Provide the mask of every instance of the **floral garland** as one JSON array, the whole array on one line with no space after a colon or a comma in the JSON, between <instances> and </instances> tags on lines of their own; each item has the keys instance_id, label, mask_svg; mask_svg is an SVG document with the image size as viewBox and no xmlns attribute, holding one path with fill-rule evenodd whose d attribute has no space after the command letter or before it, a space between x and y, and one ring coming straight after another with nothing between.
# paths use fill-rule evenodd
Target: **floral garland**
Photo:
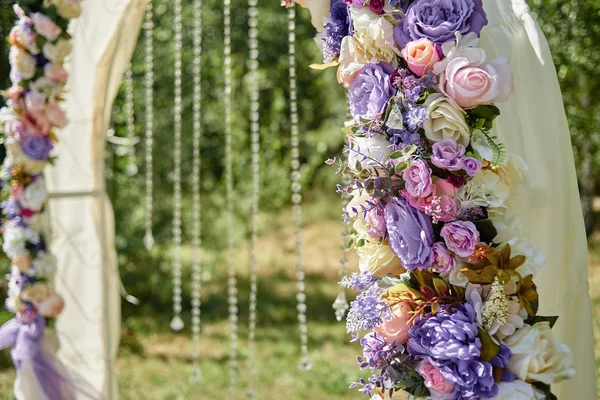
<instances>
[{"instance_id":1,"label":"floral garland","mask_svg":"<svg viewBox=\"0 0 600 400\"><path fill-rule=\"evenodd\" d=\"M510 210L517 190L527 184L527 166L519 157L507 153L502 143L492 134L493 121L500 113L494 103L506 101L513 90L511 71L506 57L488 61L478 37L487 20L481 0L306 0L299 2L311 9L325 63L314 68L338 67L338 80L347 88L353 120L342 130L349 136L348 161L335 159L326 161L353 182L348 186L338 185L338 193L353 195L345 213L353 222L354 231L350 245L358 251L361 271L340 283L359 292L347 315L347 329L363 347L363 355L358 358L361 369L371 369L371 377L351 384L375 400L402 390L417 398L438 399L553 399L549 385L574 376L571 351L554 338L551 329L557 318L538 316L538 294L533 279L546 260L533 244L523 240L518 217Z\"/></svg>"},{"instance_id":2,"label":"floral garland","mask_svg":"<svg viewBox=\"0 0 600 400\"><path fill-rule=\"evenodd\" d=\"M3 244L2 249L11 262L6 308L16 314L16 318L4 326L38 327L37 332L43 332L47 318L57 317L63 310L64 302L60 295L55 292L52 280L56 267L56 260L48 250L42 230L42 216L48 196L43 175L44 168L52 160L51 152L57 140L54 130L67 126L67 118L60 105L68 75L63 66L64 59L72 50L71 38L67 31L69 20L78 17L81 11L81 0L21 0L14 7L18 19L9 36L12 87L6 91L7 107L0 109L0 127L7 153L0 176Z\"/></svg>"}]
</instances>

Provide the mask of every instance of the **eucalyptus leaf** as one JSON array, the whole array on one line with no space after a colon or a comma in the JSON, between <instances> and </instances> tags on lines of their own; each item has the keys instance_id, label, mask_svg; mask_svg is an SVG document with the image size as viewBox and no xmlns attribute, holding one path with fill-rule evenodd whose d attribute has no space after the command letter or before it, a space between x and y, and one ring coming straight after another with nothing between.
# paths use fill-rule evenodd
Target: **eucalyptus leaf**
<instances>
[{"instance_id":1,"label":"eucalyptus leaf","mask_svg":"<svg viewBox=\"0 0 600 400\"><path fill-rule=\"evenodd\" d=\"M395 102L390 110L385 124L388 128L393 129L401 129L404 127L403 123L403 119L402 112L399 107Z\"/></svg>"}]
</instances>

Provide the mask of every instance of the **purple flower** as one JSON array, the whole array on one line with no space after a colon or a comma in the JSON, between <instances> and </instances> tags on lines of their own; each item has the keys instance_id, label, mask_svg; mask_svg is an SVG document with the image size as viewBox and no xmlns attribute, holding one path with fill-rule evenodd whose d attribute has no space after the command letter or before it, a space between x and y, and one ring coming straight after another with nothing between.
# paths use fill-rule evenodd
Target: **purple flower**
<instances>
[{"instance_id":1,"label":"purple flower","mask_svg":"<svg viewBox=\"0 0 600 400\"><path fill-rule=\"evenodd\" d=\"M402 176L405 181L405 188L409 194L415 197L428 197L431 193L432 180L431 176L432 172L425 161L421 159L417 159L410 164L408 168L405 169Z\"/></svg>"},{"instance_id":2,"label":"purple flower","mask_svg":"<svg viewBox=\"0 0 600 400\"><path fill-rule=\"evenodd\" d=\"M446 224L442 229L440 233L444 240L448 249L462 257L468 257L472 255L480 238L480 235L475 225L469 221L457 221Z\"/></svg>"},{"instance_id":3,"label":"purple flower","mask_svg":"<svg viewBox=\"0 0 600 400\"><path fill-rule=\"evenodd\" d=\"M363 118L371 120L375 119L384 112L390 98L394 95L396 91L393 87L390 80L390 75L394 70L388 65L384 63L378 64L368 64L362 68L356 79L349 85L349 98L352 115L356 118Z\"/></svg>"},{"instance_id":4,"label":"purple flower","mask_svg":"<svg viewBox=\"0 0 600 400\"><path fill-rule=\"evenodd\" d=\"M351 21L348 10L348 5L342 0L332 0L330 4L330 13L332 22L326 24L321 39L323 43L323 48L322 46L324 61L325 63L329 63L338 57L340 53L342 39L346 36L351 34Z\"/></svg>"},{"instance_id":5,"label":"purple flower","mask_svg":"<svg viewBox=\"0 0 600 400\"><path fill-rule=\"evenodd\" d=\"M376 283L378 279L371 273L367 271L362 272L355 272L349 277L344 277L340 283L342 287L355 289L360 292L364 291L372 286Z\"/></svg>"},{"instance_id":6,"label":"purple flower","mask_svg":"<svg viewBox=\"0 0 600 400\"><path fill-rule=\"evenodd\" d=\"M407 346L409 354L422 359L429 358L431 363L440 369L442 376L448 381L455 385L454 393L448 398L456 399L491 398L497 394L498 389L494 380L492 364L480 361L482 344L478 334L478 326L476 322L476 313L473 307L469 303L459 305L457 310L445 305L436 315L430 315L419 319L409 332L410 338Z\"/></svg>"},{"instance_id":7,"label":"purple flower","mask_svg":"<svg viewBox=\"0 0 600 400\"><path fill-rule=\"evenodd\" d=\"M394 198L387 205L384 212L388 231L388 239L391 249L400 259L404 268L410 271L417 269L424 270L432 266L433 258L433 254L431 248L434 234L432 224L430 218L418 210L411 207L404 199Z\"/></svg>"},{"instance_id":8,"label":"purple flower","mask_svg":"<svg viewBox=\"0 0 600 400\"><path fill-rule=\"evenodd\" d=\"M382 316L386 316L387 304L380 299L384 291L378 287L376 282L358 295L355 300L350 303L350 307L346 319L346 328L348 333L352 332L357 333L363 330L367 331L372 329L383 322Z\"/></svg>"},{"instance_id":9,"label":"purple flower","mask_svg":"<svg viewBox=\"0 0 600 400\"><path fill-rule=\"evenodd\" d=\"M482 29L488 23L483 7L482 0L416 0L408 9L402 23L394 27L394 37L397 44L403 48L410 41L426 38L433 42L440 45L455 38L455 32L465 34L473 32L479 35Z\"/></svg>"},{"instance_id":10,"label":"purple flower","mask_svg":"<svg viewBox=\"0 0 600 400\"><path fill-rule=\"evenodd\" d=\"M465 153L465 147L457 143L450 139L444 139L432 145L432 149L431 162L437 167L451 171L456 171L462 169L462 164L461 160Z\"/></svg>"},{"instance_id":11,"label":"purple flower","mask_svg":"<svg viewBox=\"0 0 600 400\"><path fill-rule=\"evenodd\" d=\"M482 163L478 160L476 158L470 157L463 157L461 161L463 169L464 169L467 175L473 177L480 171L482 167Z\"/></svg>"},{"instance_id":12,"label":"purple flower","mask_svg":"<svg viewBox=\"0 0 600 400\"><path fill-rule=\"evenodd\" d=\"M19 219L21 216L21 208L19 202L13 198L10 198L0 204L1 209L6 219L10 220Z\"/></svg>"},{"instance_id":13,"label":"purple flower","mask_svg":"<svg viewBox=\"0 0 600 400\"><path fill-rule=\"evenodd\" d=\"M432 247L433 256L434 260L432 266L433 270L439 273L448 273L452 271L456 266L456 261L453 256L449 252L446 246L441 242L436 242Z\"/></svg>"},{"instance_id":14,"label":"purple flower","mask_svg":"<svg viewBox=\"0 0 600 400\"><path fill-rule=\"evenodd\" d=\"M51 140L46 136L21 135L21 141L22 149L25 155L34 160L44 161L48 159L51 151L53 148L53 144Z\"/></svg>"}]
</instances>

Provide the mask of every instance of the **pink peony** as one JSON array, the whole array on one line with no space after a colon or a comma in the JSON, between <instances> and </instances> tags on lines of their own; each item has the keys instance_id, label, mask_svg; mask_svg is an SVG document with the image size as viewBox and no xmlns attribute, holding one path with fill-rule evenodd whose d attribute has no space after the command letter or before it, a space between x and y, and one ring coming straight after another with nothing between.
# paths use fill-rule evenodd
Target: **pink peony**
<instances>
[{"instance_id":1,"label":"pink peony","mask_svg":"<svg viewBox=\"0 0 600 400\"><path fill-rule=\"evenodd\" d=\"M405 189L402 193L412 207L416 208L423 212L435 217L437 221L449 222L455 219L457 207L454 197L456 195L457 191L456 187L446 180L442 179L439 179L431 185L431 195L424 198L420 198L412 196Z\"/></svg>"},{"instance_id":2,"label":"pink peony","mask_svg":"<svg viewBox=\"0 0 600 400\"><path fill-rule=\"evenodd\" d=\"M49 121L55 126L60 128L64 128L68 123L68 121L64 111L60 107L57 103L49 103L46 109L46 114Z\"/></svg>"},{"instance_id":3,"label":"pink peony","mask_svg":"<svg viewBox=\"0 0 600 400\"><path fill-rule=\"evenodd\" d=\"M51 41L55 41L62 32L62 29L53 22L50 18L45 15L41 13L34 13L31 15L31 19L34 25L36 31L48 40Z\"/></svg>"},{"instance_id":4,"label":"pink peony","mask_svg":"<svg viewBox=\"0 0 600 400\"><path fill-rule=\"evenodd\" d=\"M24 115L22 122L24 128L27 134L37 136L44 136L48 134L51 128L51 124L44 112L27 111Z\"/></svg>"},{"instance_id":5,"label":"pink peony","mask_svg":"<svg viewBox=\"0 0 600 400\"><path fill-rule=\"evenodd\" d=\"M448 397L446 395L453 393L454 389L454 384L446 380L441 373L439 368L430 363L428 359L424 359L418 366L418 371L424 378L426 387L430 390L432 399L444 399Z\"/></svg>"},{"instance_id":6,"label":"pink peony","mask_svg":"<svg viewBox=\"0 0 600 400\"><path fill-rule=\"evenodd\" d=\"M433 69L433 65L441 59L440 55L435 45L429 40L424 38L419 40L409 42L402 50L402 55L406 61L410 70L419 77L421 77L427 74Z\"/></svg>"},{"instance_id":7,"label":"pink peony","mask_svg":"<svg viewBox=\"0 0 600 400\"><path fill-rule=\"evenodd\" d=\"M48 318L52 318L56 317L63 311L64 307L64 301L60 295L55 293L49 297L45 300L39 304L37 308L40 315Z\"/></svg>"},{"instance_id":8,"label":"pink peony","mask_svg":"<svg viewBox=\"0 0 600 400\"><path fill-rule=\"evenodd\" d=\"M412 316L411 314L413 310L409 304L405 302L401 302L391 307L391 319L389 320L384 319L383 323L375 328L373 329L377 335L382 338L388 343L404 344L408 342L410 326L409 321Z\"/></svg>"},{"instance_id":9,"label":"pink peony","mask_svg":"<svg viewBox=\"0 0 600 400\"><path fill-rule=\"evenodd\" d=\"M479 242L480 236L479 232L474 224L469 221L456 221L446 224L441 231L441 236L443 237L447 247L450 250L462 257L468 257L472 255L478 242Z\"/></svg>"},{"instance_id":10,"label":"pink peony","mask_svg":"<svg viewBox=\"0 0 600 400\"><path fill-rule=\"evenodd\" d=\"M440 88L444 94L453 99L459 106L467 109L486 104L491 104L498 101L506 101L513 90L511 69L506 58L500 58L493 61L480 67L472 65L466 57L458 57L449 62L445 70L440 77Z\"/></svg>"},{"instance_id":11,"label":"pink peony","mask_svg":"<svg viewBox=\"0 0 600 400\"><path fill-rule=\"evenodd\" d=\"M409 167L404 170L402 176L406 183L406 191L412 196L421 198L429 196L431 193L432 178L431 177L432 172L425 161L421 159L417 159L410 164Z\"/></svg>"}]
</instances>

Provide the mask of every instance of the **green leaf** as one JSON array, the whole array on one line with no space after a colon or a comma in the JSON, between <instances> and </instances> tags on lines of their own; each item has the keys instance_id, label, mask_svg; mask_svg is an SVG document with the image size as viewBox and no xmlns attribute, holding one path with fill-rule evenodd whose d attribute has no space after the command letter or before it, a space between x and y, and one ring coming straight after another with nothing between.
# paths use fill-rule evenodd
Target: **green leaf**
<instances>
[{"instance_id":1,"label":"green leaf","mask_svg":"<svg viewBox=\"0 0 600 400\"><path fill-rule=\"evenodd\" d=\"M494 342L490 335L485 331L481 328L478 328L479 332L479 336L482 344L481 355L480 357L482 361L487 362L491 361L498 354L500 350L500 346Z\"/></svg>"},{"instance_id":2,"label":"green leaf","mask_svg":"<svg viewBox=\"0 0 600 400\"><path fill-rule=\"evenodd\" d=\"M390 159L397 159L402 158L405 154L401 151L393 151L389 156Z\"/></svg>"},{"instance_id":3,"label":"green leaf","mask_svg":"<svg viewBox=\"0 0 600 400\"><path fill-rule=\"evenodd\" d=\"M557 316L535 316L535 317L528 319L527 323L530 325L535 325L536 323L545 322L549 322L551 328L553 328L559 317Z\"/></svg>"},{"instance_id":4,"label":"green leaf","mask_svg":"<svg viewBox=\"0 0 600 400\"><path fill-rule=\"evenodd\" d=\"M471 116L476 118L474 119L482 119L490 121L493 121L496 117L500 115L500 110L496 106L492 105L482 105L473 109L468 112Z\"/></svg>"}]
</instances>

